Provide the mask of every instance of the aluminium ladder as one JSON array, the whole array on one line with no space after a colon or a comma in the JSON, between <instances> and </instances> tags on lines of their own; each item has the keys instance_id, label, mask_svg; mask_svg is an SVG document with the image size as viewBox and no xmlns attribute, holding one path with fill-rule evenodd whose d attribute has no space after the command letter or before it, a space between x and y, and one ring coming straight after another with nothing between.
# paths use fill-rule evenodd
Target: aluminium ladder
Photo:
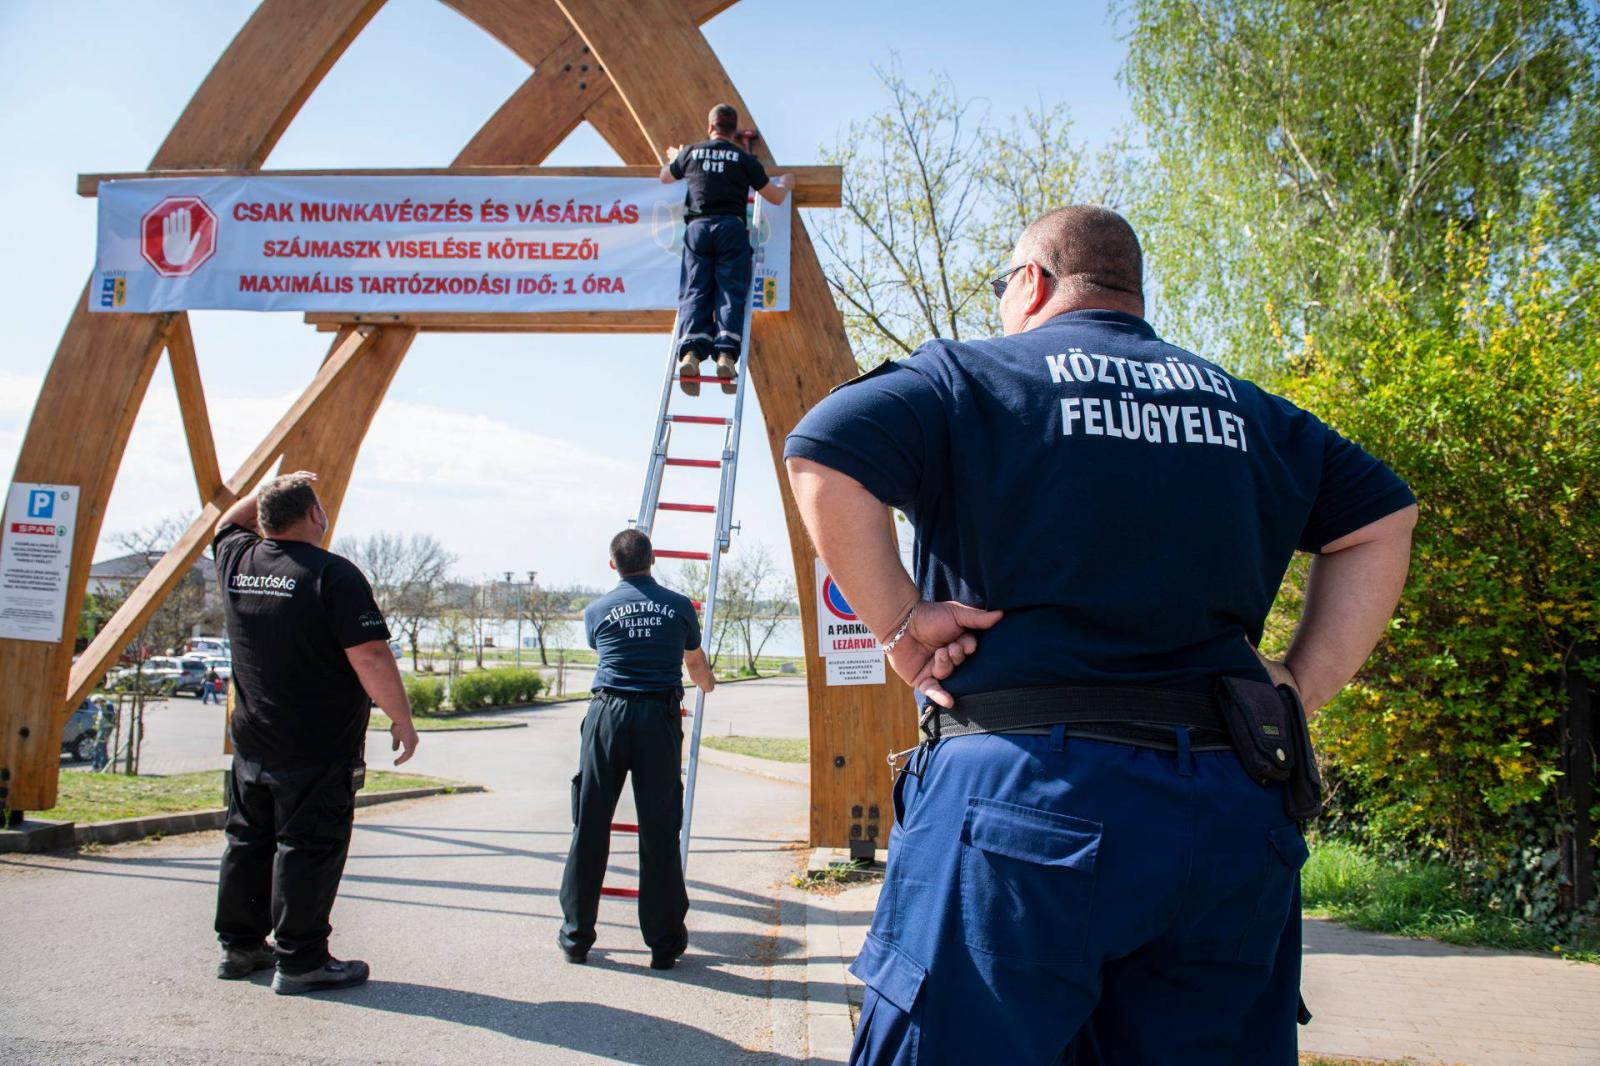
<instances>
[{"instance_id":1,"label":"aluminium ladder","mask_svg":"<svg viewBox=\"0 0 1600 1066\"><path fill-rule=\"evenodd\" d=\"M719 386L731 380L717 376L698 375L681 378L677 371L678 324L675 319L655 431L635 528L651 536L657 514L663 511L713 516L714 529L708 551L655 549L656 558L708 562L708 577L704 603L693 603L702 610L702 646L709 662L717 599L720 557L729 550L733 530L732 515L750 347L751 301L749 292L745 293L744 314L731 415L674 414L670 408L676 394L680 402L691 399L674 388L680 380ZM660 499L668 467L720 470L719 487L715 503L664 502ZM686 872L689 847L705 698L705 691L695 687L688 764L685 772L682 826L680 832L680 860ZM722 427L722 450L719 458L691 457L671 454L675 426ZM637 888L601 887L602 896L638 898ZM612 832L637 834L637 824L612 822Z\"/></svg>"}]
</instances>

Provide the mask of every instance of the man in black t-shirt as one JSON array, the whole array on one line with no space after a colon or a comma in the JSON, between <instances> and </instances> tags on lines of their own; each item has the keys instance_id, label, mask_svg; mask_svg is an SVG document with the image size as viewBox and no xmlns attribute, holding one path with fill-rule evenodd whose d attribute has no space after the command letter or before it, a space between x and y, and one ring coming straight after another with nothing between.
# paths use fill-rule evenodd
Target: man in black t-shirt
<instances>
[{"instance_id":1,"label":"man in black t-shirt","mask_svg":"<svg viewBox=\"0 0 1600 1066\"><path fill-rule=\"evenodd\" d=\"M581 729L580 771L572 780L573 835L559 895L564 917L557 941L570 962L583 963L594 941L599 898L609 853L611 823L625 779L632 774L639 838L639 926L652 955L651 968L669 970L688 945L684 921L688 906L677 836L682 819L681 750L682 669L707 693L715 684L701 644L701 630L693 602L656 582L649 573L655 557L647 535L632 528L615 535L610 546L611 565L621 579L617 587L591 603L583 612L587 641L599 654L592 700Z\"/></svg>"},{"instance_id":2,"label":"man in black t-shirt","mask_svg":"<svg viewBox=\"0 0 1600 1066\"><path fill-rule=\"evenodd\" d=\"M314 491L315 474L300 472L270 480L221 516L213 546L232 658L235 707L230 726L235 753L229 784L226 848L221 861L216 926L224 950L217 976L234 980L275 965L274 992L292 994L358 985L369 977L366 962L334 960L328 952L329 918L352 836L354 795L364 780L365 737L373 700L389 715L397 765L410 759L418 743L403 685L388 643L390 634L367 580L353 563L319 547L330 523ZM273 932L275 949L264 941Z\"/></svg>"},{"instance_id":3,"label":"man in black t-shirt","mask_svg":"<svg viewBox=\"0 0 1600 1066\"><path fill-rule=\"evenodd\" d=\"M1405 581L1416 499L1389 468L1304 410L1159 337L1144 317L1142 255L1134 230L1111 210L1078 205L1051 212L1027 227L993 286L1006 336L965 342L936 340L841 387L806 413L785 445L790 482L810 538L860 620L882 640L891 665L923 698L925 740L896 779L886 884L854 972L867 986L851 1062L1149 1064L1294 1066L1300 957L1299 868L1309 854L1297 823L1316 812L1317 791L1302 707L1315 712L1356 673L1385 629ZM1259 656L1264 623L1295 550L1313 553L1300 621L1284 663ZM887 507L901 508L915 530L914 577L904 572Z\"/></svg>"},{"instance_id":4,"label":"man in black t-shirt","mask_svg":"<svg viewBox=\"0 0 1600 1066\"><path fill-rule=\"evenodd\" d=\"M747 225L747 200L751 189L773 204L781 203L790 182L787 175L768 177L759 159L734 143L738 112L730 105L719 104L710 111L706 140L686 147L670 147L660 174L661 182L687 181L686 228L680 283L678 346L680 387L691 396L699 393L698 383L687 379L699 375L700 361L714 353L723 391L731 394L750 299L752 252Z\"/></svg>"}]
</instances>

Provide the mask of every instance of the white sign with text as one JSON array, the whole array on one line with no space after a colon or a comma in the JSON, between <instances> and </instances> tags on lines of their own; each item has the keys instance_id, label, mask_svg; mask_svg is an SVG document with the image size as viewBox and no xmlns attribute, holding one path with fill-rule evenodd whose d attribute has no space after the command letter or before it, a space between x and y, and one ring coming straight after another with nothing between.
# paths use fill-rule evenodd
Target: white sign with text
<instances>
[{"instance_id":1,"label":"white sign with text","mask_svg":"<svg viewBox=\"0 0 1600 1066\"><path fill-rule=\"evenodd\" d=\"M13 483L8 494L0 537L0 638L60 643L65 626L64 612L70 569L78 492L76 486Z\"/></svg>"}]
</instances>

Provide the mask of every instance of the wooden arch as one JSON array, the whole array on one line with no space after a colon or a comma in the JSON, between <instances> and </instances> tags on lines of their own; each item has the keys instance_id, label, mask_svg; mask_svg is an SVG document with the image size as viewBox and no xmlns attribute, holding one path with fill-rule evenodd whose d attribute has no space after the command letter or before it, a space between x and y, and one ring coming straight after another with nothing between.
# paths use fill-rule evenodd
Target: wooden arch
<instances>
[{"instance_id":1,"label":"wooden arch","mask_svg":"<svg viewBox=\"0 0 1600 1066\"><path fill-rule=\"evenodd\" d=\"M45 380L17 464L14 480L78 485L79 502L63 638L59 644L0 639L0 806L22 811L48 809L56 800L60 739L67 715L206 547L216 518L278 463L280 469L316 469L329 516L336 521L360 445L406 351L424 325L398 316L320 316L335 334L325 362L297 401L230 478L219 470L186 314L89 314L87 286L75 305ZM708 101L726 100L750 114L698 26L737 0L442 0L531 64L532 73L470 140L456 160L456 167L538 164L583 121L588 121L627 164L660 166L656 147L693 138L702 129ZM258 170L315 87L381 7L384 0L263 0L204 81L151 161L150 170ZM139 408L163 350L169 357L202 506L201 514L74 664L73 637L107 501ZM810 835L813 844L842 846L852 839L886 840L891 812L883 753L909 746L915 730L909 691L892 676L885 686L829 687L817 655L813 551L788 491L783 493L807 653L812 772ZM779 471L784 434L829 387L854 373L854 359L811 243L797 214L793 234L790 312L756 316L750 372L766 415L769 449ZM647 315L615 328L661 329L662 323ZM612 328L575 315L570 328ZM85 409L110 415L86 420L76 416Z\"/></svg>"}]
</instances>

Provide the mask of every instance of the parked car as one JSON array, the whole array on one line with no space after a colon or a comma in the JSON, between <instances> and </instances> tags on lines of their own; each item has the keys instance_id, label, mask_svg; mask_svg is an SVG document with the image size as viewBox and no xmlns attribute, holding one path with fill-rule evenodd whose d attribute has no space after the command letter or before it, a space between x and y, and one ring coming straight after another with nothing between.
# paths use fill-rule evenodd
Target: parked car
<instances>
[{"instance_id":1,"label":"parked car","mask_svg":"<svg viewBox=\"0 0 1600 1066\"><path fill-rule=\"evenodd\" d=\"M206 681L207 665L204 659L196 658L184 658L177 661L180 675L173 689L174 694L187 694L199 697L201 686Z\"/></svg>"},{"instance_id":2,"label":"parked car","mask_svg":"<svg viewBox=\"0 0 1600 1066\"><path fill-rule=\"evenodd\" d=\"M401 641L389 641L389 646L392 653L397 660L403 657L404 651Z\"/></svg>"},{"instance_id":3,"label":"parked car","mask_svg":"<svg viewBox=\"0 0 1600 1066\"><path fill-rule=\"evenodd\" d=\"M177 658L154 656L145 660L141 668L130 666L112 672L107 678L107 686L122 687L132 684L136 673L142 676L146 692L160 692L169 685L174 687L186 680L188 673ZM201 667L198 677L204 677L204 672Z\"/></svg>"},{"instance_id":4,"label":"parked car","mask_svg":"<svg viewBox=\"0 0 1600 1066\"><path fill-rule=\"evenodd\" d=\"M189 638L185 647L185 655L224 656L231 656L231 642L229 638L218 636L199 636Z\"/></svg>"},{"instance_id":5,"label":"parked car","mask_svg":"<svg viewBox=\"0 0 1600 1066\"><path fill-rule=\"evenodd\" d=\"M86 762L93 759L98 732L99 708L87 697L73 712L65 726L62 739L62 751L70 755L74 761Z\"/></svg>"}]
</instances>

